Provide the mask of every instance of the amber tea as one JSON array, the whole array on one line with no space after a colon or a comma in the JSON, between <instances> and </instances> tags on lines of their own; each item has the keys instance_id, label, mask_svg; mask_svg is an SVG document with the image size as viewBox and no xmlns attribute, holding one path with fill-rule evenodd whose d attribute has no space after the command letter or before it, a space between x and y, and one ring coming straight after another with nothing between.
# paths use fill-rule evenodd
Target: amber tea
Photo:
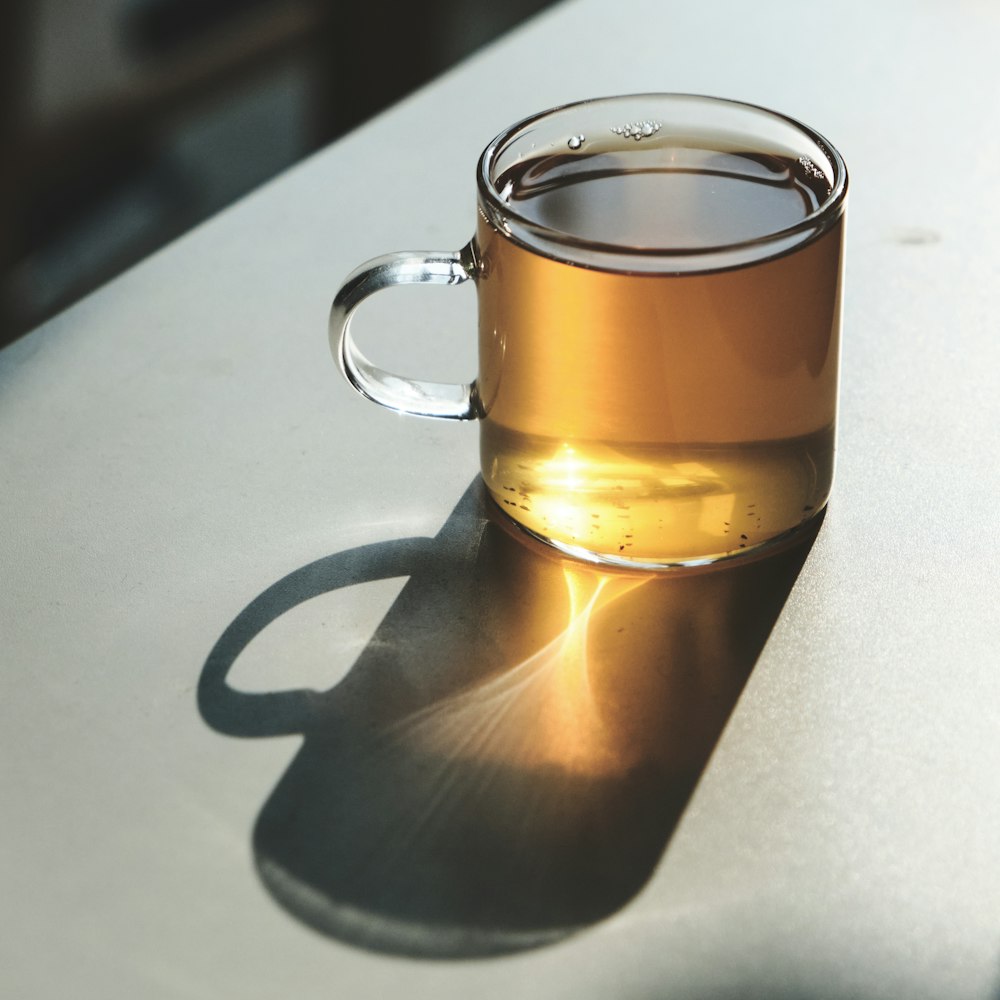
<instances>
[{"instance_id":1,"label":"amber tea","mask_svg":"<svg viewBox=\"0 0 1000 1000\"><path fill-rule=\"evenodd\" d=\"M841 225L789 252L753 264L703 272L617 272L601 266L564 262L513 240L481 216L479 225L481 450L484 479L497 502L533 533L566 546L622 560L663 563L711 560L767 543L813 516L827 501L832 479L838 349ZM629 138L590 155L580 152L523 160L495 182L521 217L577 238L581 247L624 243L638 249L667 246L694 251L765 236L802 222L829 195L829 185L816 167L789 158L707 148L705 138L654 143L640 152Z\"/></svg>"}]
</instances>

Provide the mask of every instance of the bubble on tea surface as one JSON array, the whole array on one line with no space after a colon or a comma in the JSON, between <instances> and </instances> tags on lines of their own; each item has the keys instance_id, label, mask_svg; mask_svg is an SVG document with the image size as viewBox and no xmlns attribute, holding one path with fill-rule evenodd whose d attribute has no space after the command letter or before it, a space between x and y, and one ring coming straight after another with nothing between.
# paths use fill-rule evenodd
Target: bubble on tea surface
<instances>
[{"instance_id":1,"label":"bubble on tea surface","mask_svg":"<svg viewBox=\"0 0 1000 1000\"><path fill-rule=\"evenodd\" d=\"M624 138L630 138L637 141L650 137L660 130L663 125L659 122L646 119L611 128L611 132Z\"/></svg>"},{"instance_id":2,"label":"bubble on tea surface","mask_svg":"<svg viewBox=\"0 0 1000 1000\"><path fill-rule=\"evenodd\" d=\"M807 156L798 156L797 161L801 174L805 177L814 180L818 180L825 183L825 193L828 197L832 190L828 179L825 173Z\"/></svg>"},{"instance_id":3,"label":"bubble on tea surface","mask_svg":"<svg viewBox=\"0 0 1000 1000\"><path fill-rule=\"evenodd\" d=\"M805 174L812 177L826 179L823 173L809 157L803 156L799 156L797 161Z\"/></svg>"},{"instance_id":4,"label":"bubble on tea surface","mask_svg":"<svg viewBox=\"0 0 1000 1000\"><path fill-rule=\"evenodd\" d=\"M567 143L569 149L573 150L577 150L581 148L585 140L585 136L581 134L579 135L575 135L570 138Z\"/></svg>"}]
</instances>

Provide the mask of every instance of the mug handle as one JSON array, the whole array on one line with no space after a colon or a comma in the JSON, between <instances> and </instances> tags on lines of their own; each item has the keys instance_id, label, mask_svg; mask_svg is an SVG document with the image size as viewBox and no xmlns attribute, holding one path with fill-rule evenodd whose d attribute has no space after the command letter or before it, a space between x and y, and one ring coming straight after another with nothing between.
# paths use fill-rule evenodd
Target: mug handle
<instances>
[{"instance_id":1,"label":"mug handle","mask_svg":"<svg viewBox=\"0 0 1000 1000\"><path fill-rule=\"evenodd\" d=\"M456 285L475 277L477 266L472 241L459 251L443 252L397 252L373 258L353 271L347 278L335 297L330 314L329 331L331 349L345 377L361 395L394 411L411 415L461 420L478 419L479 408L475 382L469 384L441 383L417 380L394 374L373 365L357 347L350 333L350 322L354 311L364 299L376 292L396 284L422 283Z\"/></svg>"}]
</instances>

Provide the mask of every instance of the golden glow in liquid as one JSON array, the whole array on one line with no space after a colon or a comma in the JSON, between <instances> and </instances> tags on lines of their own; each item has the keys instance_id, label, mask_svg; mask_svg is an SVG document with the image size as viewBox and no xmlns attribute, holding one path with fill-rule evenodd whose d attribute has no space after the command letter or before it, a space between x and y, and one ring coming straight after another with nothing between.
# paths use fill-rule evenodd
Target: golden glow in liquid
<instances>
[{"instance_id":1,"label":"golden glow in liquid","mask_svg":"<svg viewBox=\"0 0 1000 1000\"><path fill-rule=\"evenodd\" d=\"M504 510L534 533L571 549L578 548L628 562L693 562L735 554L771 540L813 517L828 497L833 461L833 433L828 429L807 439L717 447L612 446L608 444L530 439L504 431L485 435L484 448L489 448L492 458L486 479L494 497Z\"/></svg>"}]
</instances>

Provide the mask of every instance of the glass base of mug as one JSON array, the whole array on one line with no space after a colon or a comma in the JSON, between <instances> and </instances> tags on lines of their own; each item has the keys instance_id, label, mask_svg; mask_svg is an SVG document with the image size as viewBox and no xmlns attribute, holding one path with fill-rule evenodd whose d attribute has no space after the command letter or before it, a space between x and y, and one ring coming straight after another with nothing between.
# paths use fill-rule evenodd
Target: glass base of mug
<instances>
[{"instance_id":1,"label":"glass base of mug","mask_svg":"<svg viewBox=\"0 0 1000 1000\"><path fill-rule=\"evenodd\" d=\"M506 512L488 490L484 490L493 512L500 515L498 521L518 535L536 541L564 556L600 567L611 569L645 572L660 572L695 569L733 562L741 563L768 556L803 542L817 532L826 512L826 502L819 506L798 524L759 543L715 554L663 559L634 556L625 557L595 551L548 537L528 527Z\"/></svg>"}]
</instances>

